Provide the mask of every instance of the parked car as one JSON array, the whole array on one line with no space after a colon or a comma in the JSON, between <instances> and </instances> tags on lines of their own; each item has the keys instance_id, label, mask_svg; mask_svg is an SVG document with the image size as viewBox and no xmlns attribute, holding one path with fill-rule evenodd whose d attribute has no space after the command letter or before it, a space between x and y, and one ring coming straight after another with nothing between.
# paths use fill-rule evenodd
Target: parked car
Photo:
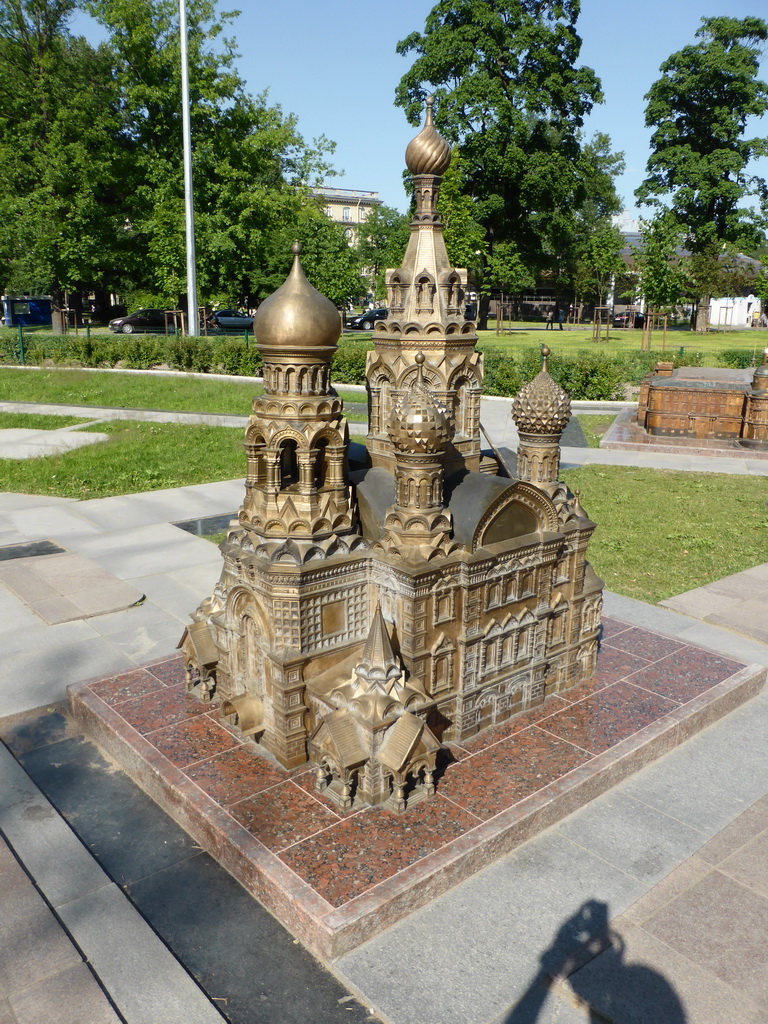
<instances>
[{"instance_id":1,"label":"parked car","mask_svg":"<svg viewBox=\"0 0 768 1024\"><path fill-rule=\"evenodd\" d=\"M127 315L113 319L109 322L109 329L114 332L129 334L136 332L142 332L173 331L176 319L174 315L161 309L141 309Z\"/></svg>"},{"instance_id":2,"label":"parked car","mask_svg":"<svg viewBox=\"0 0 768 1024\"><path fill-rule=\"evenodd\" d=\"M346 328L353 330L372 330L376 321L387 319L388 313L388 309L379 309L367 310L363 313L348 318L346 322Z\"/></svg>"},{"instance_id":3,"label":"parked car","mask_svg":"<svg viewBox=\"0 0 768 1024\"><path fill-rule=\"evenodd\" d=\"M626 310L613 315L613 326L618 327L626 327L633 326L636 328L642 328L644 324L644 314L638 311L634 312Z\"/></svg>"},{"instance_id":4,"label":"parked car","mask_svg":"<svg viewBox=\"0 0 768 1024\"><path fill-rule=\"evenodd\" d=\"M235 328L242 330L251 330L253 325L253 318L248 314L235 309L225 309L223 310L214 310L210 316L209 321L214 327L225 329Z\"/></svg>"}]
</instances>

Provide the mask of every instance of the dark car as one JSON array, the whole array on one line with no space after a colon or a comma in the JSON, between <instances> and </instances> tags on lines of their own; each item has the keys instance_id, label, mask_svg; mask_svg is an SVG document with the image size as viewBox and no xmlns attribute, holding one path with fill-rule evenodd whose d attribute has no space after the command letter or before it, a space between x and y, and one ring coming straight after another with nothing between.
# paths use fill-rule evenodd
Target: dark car
<instances>
[{"instance_id":1,"label":"dark car","mask_svg":"<svg viewBox=\"0 0 768 1024\"><path fill-rule=\"evenodd\" d=\"M224 309L220 310L214 310L210 316L209 321L215 327L226 329L236 328L242 330L246 329L251 331L253 324L253 318L248 314L235 309Z\"/></svg>"},{"instance_id":2,"label":"dark car","mask_svg":"<svg viewBox=\"0 0 768 1024\"><path fill-rule=\"evenodd\" d=\"M130 314L109 321L109 329L115 332L130 334L136 332L144 332L173 331L175 326L176 318L173 313L169 313L161 309L141 309Z\"/></svg>"},{"instance_id":3,"label":"dark car","mask_svg":"<svg viewBox=\"0 0 768 1024\"><path fill-rule=\"evenodd\" d=\"M387 319L388 313L388 309L374 309L348 318L346 322L346 328L353 330L372 330L375 322Z\"/></svg>"},{"instance_id":4,"label":"dark car","mask_svg":"<svg viewBox=\"0 0 768 1024\"><path fill-rule=\"evenodd\" d=\"M618 327L629 327L642 328L644 324L644 315L642 312L625 310L614 315L613 320L613 326Z\"/></svg>"}]
</instances>

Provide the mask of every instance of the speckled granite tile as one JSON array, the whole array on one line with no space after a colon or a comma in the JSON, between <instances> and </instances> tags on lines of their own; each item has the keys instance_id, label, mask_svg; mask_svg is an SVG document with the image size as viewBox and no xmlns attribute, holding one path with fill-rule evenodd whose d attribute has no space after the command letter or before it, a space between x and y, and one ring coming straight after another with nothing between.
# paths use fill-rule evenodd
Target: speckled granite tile
<instances>
[{"instance_id":1,"label":"speckled granite tile","mask_svg":"<svg viewBox=\"0 0 768 1024\"><path fill-rule=\"evenodd\" d=\"M92 691L110 706L115 706L129 700L143 698L152 693L166 689L163 683L153 674L143 669L138 669L131 672L95 683L91 687Z\"/></svg>"},{"instance_id":2,"label":"speckled granite tile","mask_svg":"<svg viewBox=\"0 0 768 1024\"><path fill-rule=\"evenodd\" d=\"M283 851L281 858L331 904L337 908L462 835L480 823L479 819L443 799L437 797L420 805L418 817L393 814L383 809L368 809L341 822L317 836Z\"/></svg>"},{"instance_id":3,"label":"speckled granite tile","mask_svg":"<svg viewBox=\"0 0 768 1024\"><path fill-rule=\"evenodd\" d=\"M463 760L446 775L441 787L442 794L484 820L502 811L515 802L542 788L590 758L587 751L547 733L534 726Z\"/></svg>"},{"instance_id":4,"label":"speckled granite tile","mask_svg":"<svg viewBox=\"0 0 768 1024\"><path fill-rule=\"evenodd\" d=\"M205 792L223 806L228 806L271 787L286 781L286 773L259 753L244 746L237 746L187 768L185 774Z\"/></svg>"},{"instance_id":5,"label":"speckled granite tile","mask_svg":"<svg viewBox=\"0 0 768 1024\"><path fill-rule=\"evenodd\" d=\"M280 851L340 821L339 816L315 799L303 789L289 780L264 792L247 798L229 807L230 814L271 851ZM324 842L327 832L323 832Z\"/></svg>"},{"instance_id":6,"label":"speckled granite tile","mask_svg":"<svg viewBox=\"0 0 768 1024\"><path fill-rule=\"evenodd\" d=\"M181 768L214 756L237 745L237 740L227 731L219 726L204 714L152 732L148 737L157 750L173 764Z\"/></svg>"},{"instance_id":7,"label":"speckled granite tile","mask_svg":"<svg viewBox=\"0 0 768 1024\"><path fill-rule=\"evenodd\" d=\"M209 708L179 687L161 686L158 690L146 696L122 703L118 708L120 714L126 722L143 735L169 725L203 715Z\"/></svg>"},{"instance_id":8,"label":"speckled granite tile","mask_svg":"<svg viewBox=\"0 0 768 1024\"><path fill-rule=\"evenodd\" d=\"M629 678L632 683L684 704L743 668L741 664L695 648L687 647L680 651L632 674Z\"/></svg>"},{"instance_id":9,"label":"speckled granite tile","mask_svg":"<svg viewBox=\"0 0 768 1024\"><path fill-rule=\"evenodd\" d=\"M677 703L652 693L645 693L630 683L620 682L584 699L542 722L540 727L579 747L596 754L602 752L677 708Z\"/></svg>"}]
</instances>

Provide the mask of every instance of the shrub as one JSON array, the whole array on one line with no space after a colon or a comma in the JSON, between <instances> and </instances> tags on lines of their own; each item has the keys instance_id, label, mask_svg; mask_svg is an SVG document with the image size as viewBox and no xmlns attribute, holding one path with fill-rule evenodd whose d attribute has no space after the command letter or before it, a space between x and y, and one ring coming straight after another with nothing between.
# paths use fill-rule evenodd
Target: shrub
<instances>
[{"instance_id":1,"label":"shrub","mask_svg":"<svg viewBox=\"0 0 768 1024\"><path fill-rule=\"evenodd\" d=\"M187 371L204 372L210 372L213 362L213 351L210 343L201 339L186 337L171 338L166 344L165 353L166 361L171 368Z\"/></svg>"},{"instance_id":2,"label":"shrub","mask_svg":"<svg viewBox=\"0 0 768 1024\"><path fill-rule=\"evenodd\" d=\"M228 340L215 347L214 354L214 364L219 372L235 375L250 376L255 376L261 367L261 356L254 344L246 344L239 340Z\"/></svg>"},{"instance_id":3,"label":"shrub","mask_svg":"<svg viewBox=\"0 0 768 1024\"><path fill-rule=\"evenodd\" d=\"M120 346L120 359L124 366L131 369L148 369L162 362L164 358L162 344L154 337L150 335L132 336L122 342Z\"/></svg>"},{"instance_id":4,"label":"shrub","mask_svg":"<svg viewBox=\"0 0 768 1024\"><path fill-rule=\"evenodd\" d=\"M351 384L364 384L366 379L365 374L366 356L370 346L366 344L340 344L333 357L331 365L331 379L336 382Z\"/></svg>"},{"instance_id":5,"label":"shrub","mask_svg":"<svg viewBox=\"0 0 768 1024\"><path fill-rule=\"evenodd\" d=\"M748 350L743 349L722 350L718 355L718 362L725 367L738 368L749 368L752 364L753 356Z\"/></svg>"}]
</instances>

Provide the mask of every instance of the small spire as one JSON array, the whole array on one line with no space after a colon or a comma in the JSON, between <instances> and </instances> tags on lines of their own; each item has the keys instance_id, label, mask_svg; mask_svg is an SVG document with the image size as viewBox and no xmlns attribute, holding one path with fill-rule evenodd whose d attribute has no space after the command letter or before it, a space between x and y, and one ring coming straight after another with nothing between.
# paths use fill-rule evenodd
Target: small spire
<instances>
[{"instance_id":1,"label":"small spire","mask_svg":"<svg viewBox=\"0 0 768 1024\"><path fill-rule=\"evenodd\" d=\"M541 348L542 364L542 372L547 372L547 361L549 354L550 356L551 351L547 345L543 344Z\"/></svg>"},{"instance_id":2,"label":"small spire","mask_svg":"<svg viewBox=\"0 0 768 1024\"><path fill-rule=\"evenodd\" d=\"M433 114L434 96L430 93L426 98L426 111L425 126L433 126Z\"/></svg>"},{"instance_id":3,"label":"small spire","mask_svg":"<svg viewBox=\"0 0 768 1024\"><path fill-rule=\"evenodd\" d=\"M417 374L416 385L420 386L424 386L423 368L425 361L425 356L420 350L415 357L415 361L417 365Z\"/></svg>"}]
</instances>

